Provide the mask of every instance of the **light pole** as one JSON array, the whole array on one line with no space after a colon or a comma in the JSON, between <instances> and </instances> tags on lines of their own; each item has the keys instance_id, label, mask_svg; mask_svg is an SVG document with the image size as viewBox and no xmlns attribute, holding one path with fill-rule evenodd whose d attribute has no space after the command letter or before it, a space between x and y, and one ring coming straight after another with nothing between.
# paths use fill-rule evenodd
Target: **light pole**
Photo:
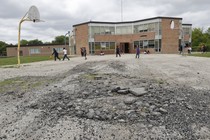
<instances>
[{"instance_id":1,"label":"light pole","mask_svg":"<svg viewBox=\"0 0 210 140\"><path fill-rule=\"evenodd\" d=\"M72 35L70 37L70 44L72 51L71 55L72 53L72 55L76 54L75 41L75 33L73 29L72 31Z\"/></svg>"},{"instance_id":2,"label":"light pole","mask_svg":"<svg viewBox=\"0 0 210 140\"><path fill-rule=\"evenodd\" d=\"M23 23L25 21L39 22L41 21L40 19L40 15L38 10L36 6L31 6L29 10L23 17L20 21L19 23L18 34L18 44L17 53L18 63L18 67L20 67L20 41L21 27L21 23Z\"/></svg>"},{"instance_id":3,"label":"light pole","mask_svg":"<svg viewBox=\"0 0 210 140\"><path fill-rule=\"evenodd\" d=\"M121 0L121 22L123 22L123 0Z\"/></svg>"},{"instance_id":4,"label":"light pole","mask_svg":"<svg viewBox=\"0 0 210 140\"><path fill-rule=\"evenodd\" d=\"M65 46L66 48L66 36L69 35L69 55L70 53L70 31L69 31L65 34L64 38Z\"/></svg>"}]
</instances>

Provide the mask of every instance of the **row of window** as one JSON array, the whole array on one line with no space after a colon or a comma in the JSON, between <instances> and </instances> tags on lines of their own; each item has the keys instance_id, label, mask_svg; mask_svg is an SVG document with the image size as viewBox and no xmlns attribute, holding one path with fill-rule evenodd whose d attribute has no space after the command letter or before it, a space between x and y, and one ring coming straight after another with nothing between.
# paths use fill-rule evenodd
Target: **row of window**
<instances>
[{"instance_id":1,"label":"row of window","mask_svg":"<svg viewBox=\"0 0 210 140\"><path fill-rule=\"evenodd\" d=\"M160 24L157 22L153 23L145 24L134 25L130 24L132 25L118 26L115 27L114 25L112 26L90 26L90 31L89 29L91 37L92 38L93 38L95 34L102 34L100 35L109 34L131 34L141 32L156 32L156 34L161 34L161 24Z\"/></svg>"},{"instance_id":2,"label":"row of window","mask_svg":"<svg viewBox=\"0 0 210 140\"><path fill-rule=\"evenodd\" d=\"M134 46L139 46L141 48L155 48L155 40L142 40L140 41L134 41Z\"/></svg>"},{"instance_id":3,"label":"row of window","mask_svg":"<svg viewBox=\"0 0 210 140\"><path fill-rule=\"evenodd\" d=\"M153 49L157 52L160 52L161 50L161 45L162 41L160 40L142 40L140 41L134 41L134 45L135 47L138 46L142 49L153 48L155 48Z\"/></svg>"},{"instance_id":4,"label":"row of window","mask_svg":"<svg viewBox=\"0 0 210 140\"><path fill-rule=\"evenodd\" d=\"M115 49L115 42L90 42L89 45L89 49L90 51L93 50L91 51L96 50L111 50Z\"/></svg>"},{"instance_id":5,"label":"row of window","mask_svg":"<svg viewBox=\"0 0 210 140\"><path fill-rule=\"evenodd\" d=\"M40 49L36 48L31 48L30 50L30 54L40 54Z\"/></svg>"},{"instance_id":6,"label":"row of window","mask_svg":"<svg viewBox=\"0 0 210 140\"><path fill-rule=\"evenodd\" d=\"M40 48L30 48L29 52L31 53L29 54L40 54L41 53ZM63 48L54 48L56 49L58 53L62 53L63 52ZM53 51L53 50L52 49L52 51Z\"/></svg>"},{"instance_id":7,"label":"row of window","mask_svg":"<svg viewBox=\"0 0 210 140\"><path fill-rule=\"evenodd\" d=\"M93 52L95 50L111 50L115 49L115 42L90 42L89 44L89 48L90 52ZM140 41L134 41L134 46L140 46L140 48L158 48L158 46L161 46L161 41L160 39L158 43L158 40L142 40Z\"/></svg>"}]
</instances>

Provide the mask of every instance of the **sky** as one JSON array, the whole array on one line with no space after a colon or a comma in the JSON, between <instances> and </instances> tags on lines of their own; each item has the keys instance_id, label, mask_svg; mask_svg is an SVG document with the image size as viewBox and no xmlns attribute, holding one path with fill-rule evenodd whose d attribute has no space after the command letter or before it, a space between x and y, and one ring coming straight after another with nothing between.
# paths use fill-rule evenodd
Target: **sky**
<instances>
[{"instance_id":1,"label":"sky","mask_svg":"<svg viewBox=\"0 0 210 140\"><path fill-rule=\"evenodd\" d=\"M40 15L40 19L45 21L35 23L28 21L23 22L21 25L21 39L30 40L38 39L44 42L50 42L55 39L56 36L65 35L69 31L71 31L73 25L85 22L92 21L112 22L131 21L139 20L161 16L166 17L176 17L183 18L183 23L192 24L194 28L203 28L204 30L210 27L210 22L209 18L210 12L210 0L142 0L1 0L0 9L0 40L9 44L17 44L18 40L18 27L19 23L22 18L29 10L30 6L36 6L38 9Z\"/></svg>"}]
</instances>

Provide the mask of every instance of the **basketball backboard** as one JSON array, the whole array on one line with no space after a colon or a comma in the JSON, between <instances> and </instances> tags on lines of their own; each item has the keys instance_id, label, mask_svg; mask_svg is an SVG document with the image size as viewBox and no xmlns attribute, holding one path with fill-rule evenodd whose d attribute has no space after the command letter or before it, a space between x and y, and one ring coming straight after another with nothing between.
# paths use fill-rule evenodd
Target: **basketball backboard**
<instances>
[{"instance_id":1,"label":"basketball backboard","mask_svg":"<svg viewBox=\"0 0 210 140\"><path fill-rule=\"evenodd\" d=\"M39 22L40 20L40 15L38 10L36 6L31 6L28 12L27 18L32 21L35 22Z\"/></svg>"},{"instance_id":2,"label":"basketball backboard","mask_svg":"<svg viewBox=\"0 0 210 140\"><path fill-rule=\"evenodd\" d=\"M172 19L170 23L170 28L173 29L174 29L174 25L175 27L174 22Z\"/></svg>"}]
</instances>

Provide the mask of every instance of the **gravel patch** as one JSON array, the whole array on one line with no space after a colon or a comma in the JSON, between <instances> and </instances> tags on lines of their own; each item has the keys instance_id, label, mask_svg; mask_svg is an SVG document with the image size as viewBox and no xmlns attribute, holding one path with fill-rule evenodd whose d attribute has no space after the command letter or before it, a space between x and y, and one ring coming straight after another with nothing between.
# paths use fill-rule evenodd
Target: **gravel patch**
<instances>
[{"instance_id":1,"label":"gravel patch","mask_svg":"<svg viewBox=\"0 0 210 140\"><path fill-rule=\"evenodd\" d=\"M209 58L185 57L178 55L141 55L141 59L135 59L135 55L124 55L120 58L116 58L113 54L103 56L90 56L87 61L82 58L73 58L69 61L56 62L52 61L33 63L23 66L19 69L15 68L0 68L1 81L0 82L0 139L4 140L27 139L47 139L94 140L98 140L145 139L187 139L191 140L204 139L210 139L210 96L209 92L210 76L207 74L210 68L206 69Z\"/></svg>"}]
</instances>

